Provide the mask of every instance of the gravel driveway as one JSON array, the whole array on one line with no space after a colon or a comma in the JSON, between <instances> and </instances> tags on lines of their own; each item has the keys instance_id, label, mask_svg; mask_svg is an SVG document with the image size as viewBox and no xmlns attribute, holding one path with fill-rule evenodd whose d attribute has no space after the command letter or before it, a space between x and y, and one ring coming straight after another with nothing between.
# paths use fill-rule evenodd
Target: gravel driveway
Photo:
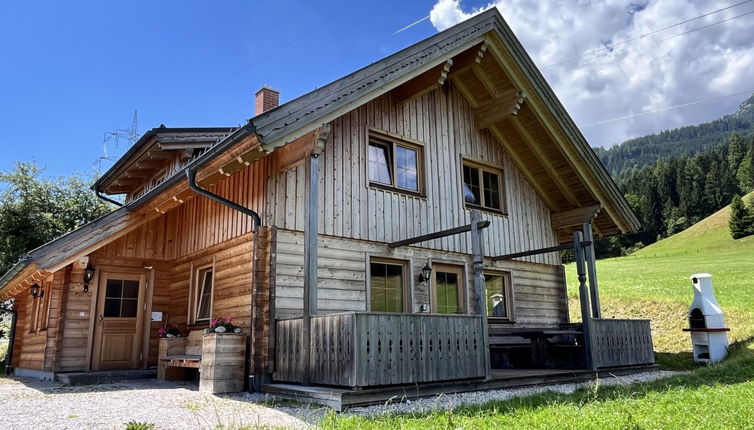
<instances>
[{"instance_id":1,"label":"gravel driveway","mask_svg":"<svg viewBox=\"0 0 754 430\"><path fill-rule=\"evenodd\" d=\"M127 381L109 384L68 387L55 382L16 378L0 378L0 429L124 429L124 423L132 421L154 423L158 429L214 429L220 427L226 430L234 429L305 428L318 421L326 410L318 406L306 407L305 405L275 402L259 394L241 394L218 396L197 392L197 383L161 382L150 380Z\"/></svg>"},{"instance_id":2,"label":"gravel driveway","mask_svg":"<svg viewBox=\"0 0 754 430\"><path fill-rule=\"evenodd\" d=\"M306 428L315 426L328 409L322 407L275 400L260 394L240 394L217 396L197 392L197 383L165 382L151 380L131 381L109 384L70 387L54 382L15 378L0 378L0 429L123 429L126 422L132 421L152 423L159 429L221 429L225 430L287 428ZM450 409L465 404L482 404L490 401L529 396L549 390L568 394L580 388L585 388L596 382L579 383L474 392L445 395L377 406L355 408L345 413L371 416L388 413L425 412L438 409ZM682 372L655 371L638 374L605 378L597 382L604 385L630 384L674 376Z\"/></svg>"}]
</instances>

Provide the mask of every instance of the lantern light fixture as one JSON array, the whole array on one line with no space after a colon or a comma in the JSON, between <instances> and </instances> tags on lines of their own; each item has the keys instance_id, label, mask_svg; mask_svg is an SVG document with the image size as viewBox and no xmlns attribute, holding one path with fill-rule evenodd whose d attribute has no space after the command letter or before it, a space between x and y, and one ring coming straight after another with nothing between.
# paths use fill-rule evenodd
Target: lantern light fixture
<instances>
[{"instance_id":1,"label":"lantern light fixture","mask_svg":"<svg viewBox=\"0 0 754 430\"><path fill-rule=\"evenodd\" d=\"M88 292L89 283L93 280L95 272L95 268L90 264L92 263L88 263L87 266L84 271L84 275L83 279L84 283L83 291Z\"/></svg>"},{"instance_id":2,"label":"lantern light fixture","mask_svg":"<svg viewBox=\"0 0 754 430\"><path fill-rule=\"evenodd\" d=\"M419 282L422 283L426 283L430 280L431 272L432 274L432 269L428 261L425 265L421 270L421 272L419 276Z\"/></svg>"},{"instance_id":3,"label":"lantern light fixture","mask_svg":"<svg viewBox=\"0 0 754 430\"><path fill-rule=\"evenodd\" d=\"M40 285L35 283L30 288L30 292L32 297L36 298L40 296L40 292L41 288Z\"/></svg>"}]
</instances>

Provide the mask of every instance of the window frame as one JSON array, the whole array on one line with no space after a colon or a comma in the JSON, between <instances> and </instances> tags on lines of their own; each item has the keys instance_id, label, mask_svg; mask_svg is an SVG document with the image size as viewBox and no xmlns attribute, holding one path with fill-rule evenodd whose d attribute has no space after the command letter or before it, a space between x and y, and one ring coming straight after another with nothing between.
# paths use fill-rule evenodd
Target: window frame
<instances>
[{"instance_id":1,"label":"window frame","mask_svg":"<svg viewBox=\"0 0 754 430\"><path fill-rule=\"evenodd\" d=\"M514 302L514 295L513 276L510 271L500 270L490 270L484 269L483 275L499 276L504 278L505 282L503 295L505 296L507 317L492 316L487 314L488 321L495 323L515 323ZM487 297L488 299L486 281L485 279L484 291L485 303L485 311L487 308Z\"/></svg>"},{"instance_id":2,"label":"window frame","mask_svg":"<svg viewBox=\"0 0 754 430\"><path fill-rule=\"evenodd\" d=\"M461 155L460 184L461 190L461 198L464 204L464 208L469 210L476 209L501 215L507 215L507 201L506 203L507 193L505 187L506 182L503 175L504 173L503 169L497 166L469 158ZM466 185L464 177L464 168L467 167L478 169L478 176L480 187L480 199L483 201L479 204L470 203L466 201L464 189ZM484 198L484 172L491 173L497 175L498 186L500 197L500 208L496 208L485 205Z\"/></svg>"},{"instance_id":3,"label":"window frame","mask_svg":"<svg viewBox=\"0 0 754 430\"><path fill-rule=\"evenodd\" d=\"M367 257L367 312L379 312L372 310L372 282L371 267L372 263L385 264L399 266L402 268L401 284L402 288L402 309L399 313L410 313L413 305L410 292L411 287L410 278L410 270L411 266L410 261L376 256L368 256ZM384 312L388 314L393 312Z\"/></svg>"},{"instance_id":4,"label":"window frame","mask_svg":"<svg viewBox=\"0 0 754 430\"><path fill-rule=\"evenodd\" d=\"M460 306L460 312L453 314L440 314L443 315L469 315L469 307L467 302L468 298L468 289L465 264L458 264L439 262L433 262L431 280L430 291L431 313L438 314L437 277L437 272L452 273L456 273L459 277L458 302Z\"/></svg>"},{"instance_id":5,"label":"window frame","mask_svg":"<svg viewBox=\"0 0 754 430\"><path fill-rule=\"evenodd\" d=\"M193 326L208 325L212 318L214 299L215 269L214 261L210 264L200 265L192 268L192 272L191 287L189 305L189 325ZM211 275L209 301L209 317L198 319L199 306L201 305L201 295L204 283L205 275L209 271Z\"/></svg>"},{"instance_id":6,"label":"window frame","mask_svg":"<svg viewBox=\"0 0 754 430\"><path fill-rule=\"evenodd\" d=\"M367 130L365 166L366 187L371 188L386 190L418 197L426 198L426 193L425 166L426 162L425 158L424 143L409 139L403 136L398 136L384 131L371 129ZM396 147L401 147L416 151L417 171L417 190L401 187L397 185L397 170L396 156L397 152ZM372 180L370 176L370 166L369 149L373 142L387 146L389 150L391 184L387 184Z\"/></svg>"}]
</instances>

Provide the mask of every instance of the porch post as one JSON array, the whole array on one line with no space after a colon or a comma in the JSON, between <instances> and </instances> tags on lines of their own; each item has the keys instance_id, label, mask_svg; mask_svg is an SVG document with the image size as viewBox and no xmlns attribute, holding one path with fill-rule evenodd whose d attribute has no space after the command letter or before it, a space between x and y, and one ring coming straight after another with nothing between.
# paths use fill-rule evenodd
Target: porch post
<instances>
[{"instance_id":1,"label":"porch post","mask_svg":"<svg viewBox=\"0 0 754 430\"><path fill-rule=\"evenodd\" d=\"M588 276L588 280L590 292L592 316L595 318L601 318L601 308L599 296L598 283L596 271L596 262L594 242L592 225L591 222L583 223L583 228L584 240L592 243L585 248L586 267Z\"/></svg>"},{"instance_id":2,"label":"porch post","mask_svg":"<svg viewBox=\"0 0 754 430\"><path fill-rule=\"evenodd\" d=\"M330 123L323 124L314 142L310 153L305 158L305 190L306 194L305 209L304 254L303 326L301 354L303 369L303 384L310 384L311 362L311 317L317 314L318 250L318 189L319 185L318 172L318 158L328 137L330 129Z\"/></svg>"},{"instance_id":3,"label":"porch post","mask_svg":"<svg viewBox=\"0 0 754 430\"><path fill-rule=\"evenodd\" d=\"M582 243L583 239L582 232L577 231L573 233L573 240L577 272L579 284L579 296L581 308L583 338L585 358L585 364L588 369L593 369L593 358L591 340L591 319L589 299L589 294L586 282L585 257Z\"/></svg>"},{"instance_id":4,"label":"porch post","mask_svg":"<svg viewBox=\"0 0 754 430\"><path fill-rule=\"evenodd\" d=\"M474 279L474 287L477 300L477 309L481 319L482 329L482 342L484 349L485 380L491 379L491 367L489 349L488 324L486 310L486 298L484 285L483 264L484 254L482 236L482 230L478 228L478 223L482 221L480 211L476 210L471 210L471 232L472 256Z\"/></svg>"}]
</instances>

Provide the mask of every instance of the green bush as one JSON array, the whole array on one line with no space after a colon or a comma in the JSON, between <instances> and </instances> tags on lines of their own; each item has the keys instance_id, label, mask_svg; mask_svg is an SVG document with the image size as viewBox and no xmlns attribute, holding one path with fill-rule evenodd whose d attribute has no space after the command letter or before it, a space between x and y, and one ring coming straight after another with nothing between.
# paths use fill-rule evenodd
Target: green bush
<instances>
[{"instance_id":1,"label":"green bush","mask_svg":"<svg viewBox=\"0 0 754 430\"><path fill-rule=\"evenodd\" d=\"M133 420L126 423L125 424L125 430L155 430L156 428L155 424L144 422L138 422Z\"/></svg>"}]
</instances>

